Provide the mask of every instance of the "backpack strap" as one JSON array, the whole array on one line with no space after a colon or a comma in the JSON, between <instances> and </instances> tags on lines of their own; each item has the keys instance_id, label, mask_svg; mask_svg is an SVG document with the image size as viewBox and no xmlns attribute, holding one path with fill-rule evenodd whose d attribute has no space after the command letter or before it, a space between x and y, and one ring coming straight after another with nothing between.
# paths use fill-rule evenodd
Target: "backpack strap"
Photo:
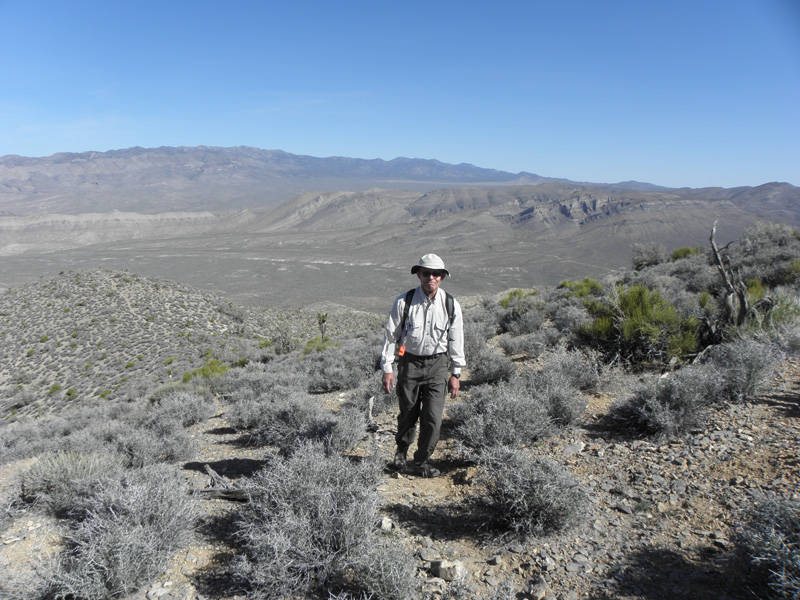
<instances>
[{"instance_id":1,"label":"backpack strap","mask_svg":"<svg viewBox=\"0 0 800 600\"><path fill-rule=\"evenodd\" d=\"M401 323L401 331L404 332L406 322L408 317L410 305L416 288L410 290L406 293L404 309L402 318Z\"/></svg>"},{"instance_id":2,"label":"backpack strap","mask_svg":"<svg viewBox=\"0 0 800 600\"><path fill-rule=\"evenodd\" d=\"M450 294L445 291L445 297L446 309L449 319L449 323L451 327L455 318L454 309L454 297Z\"/></svg>"}]
</instances>

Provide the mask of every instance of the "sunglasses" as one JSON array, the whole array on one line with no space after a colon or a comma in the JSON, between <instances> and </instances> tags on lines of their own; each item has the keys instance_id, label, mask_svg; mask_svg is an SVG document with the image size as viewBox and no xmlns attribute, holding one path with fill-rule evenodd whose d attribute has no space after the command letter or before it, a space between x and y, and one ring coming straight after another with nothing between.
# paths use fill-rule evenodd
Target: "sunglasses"
<instances>
[{"instance_id":1,"label":"sunglasses","mask_svg":"<svg viewBox=\"0 0 800 600\"><path fill-rule=\"evenodd\" d=\"M427 278L433 276L437 278L441 278L445 275L443 271L433 271L425 269L420 269L419 272L422 278Z\"/></svg>"}]
</instances>

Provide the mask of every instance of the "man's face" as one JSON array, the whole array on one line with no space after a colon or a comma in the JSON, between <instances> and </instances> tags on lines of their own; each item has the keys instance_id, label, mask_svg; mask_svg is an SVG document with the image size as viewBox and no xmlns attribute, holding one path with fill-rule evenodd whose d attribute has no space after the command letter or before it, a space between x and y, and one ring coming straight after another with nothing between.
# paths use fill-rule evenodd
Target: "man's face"
<instances>
[{"instance_id":1,"label":"man's face","mask_svg":"<svg viewBox=\"0 0 800 600\"><path fill-rule=\"evenodd\" d=\"M425 269L421 269L417 271L417 275L421 283L421 287L428 297L435 295L444 276L444 273L440 271Z\"/></svg>"}]
</instances>

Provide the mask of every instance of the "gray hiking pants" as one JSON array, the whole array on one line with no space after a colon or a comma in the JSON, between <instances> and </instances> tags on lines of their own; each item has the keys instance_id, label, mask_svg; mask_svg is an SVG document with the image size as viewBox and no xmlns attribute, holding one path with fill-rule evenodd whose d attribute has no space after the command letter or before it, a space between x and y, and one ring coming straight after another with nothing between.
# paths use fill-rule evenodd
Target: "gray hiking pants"
<instances>
[{"instance_id":1,"label":"gray hiking pants","mask_svg":"<svg viewBox=\"0 0 800 600\"><path fill-rule=\"evenodd\" d=\"M422 462L428 459L434 451L439 439L449 375L449 359L445 353L427 357L407 354L399 359L398 368L398 381L396 389L399 401L398 431L396 437L397 449L402 452L406 452L413 441L417 420L420 420L418 447L413 457L415 461Z\"/></svg>"}]
</instances>

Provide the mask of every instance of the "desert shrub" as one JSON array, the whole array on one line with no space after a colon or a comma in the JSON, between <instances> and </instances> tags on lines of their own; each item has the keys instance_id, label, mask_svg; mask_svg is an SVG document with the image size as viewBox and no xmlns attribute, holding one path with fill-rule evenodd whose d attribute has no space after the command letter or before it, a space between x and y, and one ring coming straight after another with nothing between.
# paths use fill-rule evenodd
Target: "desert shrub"
<instances>
[{"instance_id":1,"label":"desert shrub","mask_svg":"<svg viewBox=\"0 0 800 600\"><path fill-rule=\"evenodd\" d=\"M365 380L353 391L349 397L349 401L353 404L358 407L367 415L369 414L370 399L372 402L372 416L376 417L385 413L396 410L398 406L396 394L394 390L388 394L383 392L381 377L380 372Z\"/></svg>"},{"instance_id":2,"label":"desert shrub","mask_svg":"<svg viewBox=\"0 0 800 600\"><path fill-rule=\"evenodd\" d=\"M680 435L703 422L706 408L722 385L722 379L715 369L704 365L687 367L660 380L653 386L639 386L631 396L623 400L617 400L610 407L607 422L614 431L636 436L642 435L665 439Z\"/></svg>"},{"instance_id":3,"label":"desert shrub","mask_svg":"<svg viewBox=\"0 0 800 600\"><path fill-rule=\"evenodd\" d=\"M356 567L355 582L363 592L366 598L378 598L388 600L407 600L419 597L420 589L420 582L417 576L417 562L412 551L401 542L393 539L385 539L374 545L368 552L363 553Z\"/></svg>"},{"instance_id":4,"label":"desert shrub","mask_svg":"<svg viewBox=\"0 0 800 600\"><path fill-rule=\"evenodd\" d=\"M541 313L544 304L542 300L535 295L524 295L520 296L516 296L506 304L504 311L500 314L499 325L502 332L514 332L518 334L531 333L543 322L544 318Z\"/></svg>"},{"instance_id":5,"label":"desert shrub","mask_svg":"<svg viewBox=\"0 0 800 600\"><path fill-rule=\"evenodd\" d=\"M759 222L741 237L738 244L731 248L727 255L731 265L737 268L741 273L743 280L758 279L766 286L771 287L792 282L794 278L793 264L800 252L800 238L795 230L788 226L782 224Z\"/></svg>"},{"instance_id":6,"label":"desert shrub","mask_svg":"<svg viewBox=\"0 0 800 600\"><path fill-rule=\"evenodd\" d=\"M351 404L344 404L335 414L335 420L329 435L325 442L329 450L335 452L347 452L352 450L365 438L367 422L365 413L361 408Z\"/></svg>"},{"instance_id":7,"label":"desert shrub","mask_svg":"<svg viewBox=\"0 0 800 600\"><path fill-rule=\"evenodd\" d=\"M780 286L772 290L771 295L774 301L774 305L770 315L771 319L770 324L776 327L788 325L800 324L800 294L795 290L784 286Z\"/></svg>"},{"instance_id":8,"label":"desert shrub","mask_svg":"<svg viewBox=\"0 0 800 600\"><path fill-rule=\"evenodd\" d=\"M251 443L255 445L274 445L287 452L301 440L323 440L329 435L335 423L332 413L324 408L317 399L305 392L289 391L281 394L277 391L255 398L239 398L233 401L228 412L228 421L233 428L247 432Z\"/></svg>"},{"instance_id":9,"label":"desert shrub","mask_svg":"<svg viewBox=\"0 0 800 600\"><path fill-rule=\"evenodd\" d=\"M108 478L100 481L91 499L84 518L74 523L66 538L68 546L53 569L45 574L55 597L72 597L90 600L103 600L130 594L164 570L171 555L190 540L196 514L194 502L186 492L181 476L172 468L162 465L158 465L139 470L127 471L122 478Z\"/></svg>"},{"instance_id":10,"label":"desert shrub","mask_svg":"<svg viewBox=\"0 0 800 600\"><path fill-rule=\"evenodd\" d=\"M534 384L538 380L545 384L557 381L563 381L567 385L576 389L585 391L595 388L599 382L598 361L594 353L588 353L578 350L570 350L562 346L541 357L540 369L533 374Z\"/></svg>"},{"instance_id":11,"label":"desert shrub","mask_svg":"<svg viewBox=\"0 0 800 600\"><path fill-rule=\"evenodd\" d=\"M761 340L753 337L745 336L714 347L710 350L706 365L718 372L723 377L724 385L719 392L718 401L740 402L755 395L759 390L772 376L779 363L783 360L784 356L778 347L766 340Z\"/></svg>"},{"instance_id":12,"label":"desert shrub","mask_svg":"<svg viewBox=\"0 0 800 600\"><path fill-rule=\"evenodd\" d=\"M233 563L233 575L257 598L274 598L299 597L321 589L343 575L350 565L359 564L372 549L377 526L380 499L376 488L380 478L380 466L372 461L353 462L337 455L327 454L319 444L301 444L293 455L287 458L279 458L251 478L245 485L251 501L243 508L235 533L242 554Z\"/></svg>"},{"instance_id":13,"label":"desert shrub","mask_svg":"<svg viewBox=\"0 0 800 600\"><path fill-rule=\"evenodd\" d=\"M497 523L523 535L542 536L569 529L581 523L587 515L590 504L587 495L576 478L571 475L563 466L548 458L537 456L530 450L499 446L484 451L479 458L480 473L479 482L484 487L489 506L493 509Z\"/></svg>"},{"instance_id":14,"label":"desert shrub","mask_svg":"<svg viewBox=\"0 0 800 600\"><path fill-rule=\"evenodd\" d=\"M552 321L556 329L561 333L565 335L572 334L591 321L589 313L584 306L580 305L567 304L558 306L554 311L552 317Z\"/></svg>"},{"instance_id":15,"label":"desert shrub","mask_svg":"<svg viewBox=\"0 0 800 600\"><path fill-rule=\"evenodd\" d=\"M477 304L464 309L463 316L463 320L465 327L470 323L481 324L487 324L491 326L493 330L492 334L488 338L495 334L495 330L500 319L500 314L504 309L492 297L483 297Z\"/></svg>"},{"instance_id":16,"label":"desert shrub","mask_svg":"<svg viewBox=\"0 0 800 600\"><path fill-rule=\"evenodd\" d=\"M769 586L779 598L796 599L800 596L800 503L795 499L765 496L749 510L739 538L740 543L749 555L752 562L764 571Z\"/></svg>"},{"instance_id":17,"label":"desert shrub","mask_svg":"<svg viewBox=\"0 0 800 600\"><path fill-rule=\"evenodd\" d=\"M492 383L509 380L515 371L514 363L506 356L501 354L488 346L486 346L470 359L468 364L469 370L469 379L471 383L477 385L487 383Z\"/></svg>"},{"instance_id":18,"label":"desert shrub","mask_svg":"<svg viewBox=\"0 0 800 600\"><path fill-rule=\"evenodd\" d=\"M508 330L515 335L519 335L531 333L536 331L541 327L545 320L545 315L540 311L534 308L531 308L509 323Z\"/></svg>"},{"instance_id":19,"label":"desert shrub","mask_svg":"<svg viewBox=\"0 0 800 600\"><path fill-rule=\"evenodd\" d=\"M374 374L380 363L380 355L381 347L379 342L371 336L362 336L355 339L345 341L336 347L331 347L326 350L307 355L303 360L309 373L308 392L325 392L356 388L360 383Z\"/></svg>"},{"instance_id":20,"label":"desert shrub","mask_svg":"<svg viewBox=\"0 0 800 600\"><path fill-rule=\"evenodd\" d=\"M570 351L563 348L546 356L539 369L526 372L518 381L517 385L523 389L545 407L552 422L559 426L573 424L583 415L589 400L580 391L595 388L599 380L595 365L579 351Z\"/></svg>"},{"instance_id":21,"label":"desert shrub","mask_svg":"<svg viewBox=\"0 0 800 600\"><path fill-rule=\"evenodd\" d=\"M300 343L293 334L292 326L287 321L280 321L276 326L275 331L271 340L272 347L277 355L285 355L291 353L299 347Z\"/></svg>"},{"instance_id":22,"label":"desert shrub","mask_svg":"<svg viewBox=\"0 0 800 600\"><path fill-rule=\"evenodd\" d=\"M156 418L179 422L183 428L205 420L212 416L214 409L213 400L198 393L181 390L175 390L157 399L151 399L155 404Z\"/></svg>"},{"instance_id":23,"label":"desert shrub","mask_svg":"<svg viewBox=\"0 0 800 600\"><path fill-rule=\"evenodd\" d=\"M486 350L488 340L492 338L496 333L496 325L488 321L470 321L464 320L464 347L465 359L469 365L472 361L473 357L477 357Z\"/></svg>"},{"instance_id":24,"label":"desert shrub","mask_svg":"<svg viewBox=\"0 0 800 600\"><path fill-rule=\"evenodd\" d=\"M96 448L98 440L124 457L128 466L137 468L163 462L175 462L189 460L194 457L196 450L195 440L188 434L179 421L163 419L153 416L149 419L139 422L132 420L116 420L94 430L77 434L71 443L80 448L84 446L92 452Z\"/></svg>"},{"instance_id":25,"label":"desert shrub","mask_svg":"<svg viewBox=\"0 0 800 600\"><path fill-rule=\"evenodd\" d=\"M778 338L781 350L790 356L795 357L800 356L800 323L781 326Z\"/></svg>"},{"instance_id":26,"label":"desert shrub","mask_svg":"<svg viewBox=\"0 0 800 600\"><path fill-rule=\"evenodd\" d=\"M71 514L84 513L87 509L96 487L101 479L111 477L122 472L123 458L111 452L90 454L65 451L57 451L41 455L27 468L23 471L20 477L21 496L24 501L35 503L37 507L57 517L65 517Z\"/></svg>"},{"instance_id":27,"label":"desert shrub","mask_svg":"<svg viewBox=\"0 0 800 600\"><path fill-rule=\"evenodd\" d=\"M603 290L603 286L599 282L592 278L587 276L583 280L575 282L568 280L563 280L557 288L569 291L566 297L572 297L585 298L592 295L598 296Z\"/></svg>"},{"instance_id":28,"label":"desert shrub","mask_svg":"<svg viewBox=\"0 0 800 600\"><path fill-rule=\"evenodd\" d=\"M523 445L530 444L552 432L554 428L553 421L544 402L519 383L500 383L495 385L485 385L475 388L470 395L449 407L448 416L456 426L456 436L469 450L477 450L499 444L512 445Z\"/></svg>"},{"instance_id":29,"label":"desert shrub","mask_svg":"<svg viewBox=\"0 0 800 600\"><path fill-rule=\"evenodd\" d=\"M523 354L530 358L536 358L549 347L552 338L552 334L558 335L557 331L548 327L533 333L517 336L504 336L499 339L498 344L503 351L509 356L514 356Z\"/></svg>"},{"instance_id":30,"label":"desert shrub","mask_svg":"<svg viewBox=\"0 0 800 600\"><path fill-rule=\"evenodd\" d=\"M611 356L618 355L628 361L639 364L650 362L662 363L672 357L681 357L696 351L699 343L698 331L700 322L693 317L681 318L674 307L659 292L636 284L628 288L617 288L615 293L603 301L595 301L586 305L595 320L581 329L581 338Z\"/></svg>"},{"instance_id":31,"label":"desert shrub","mask_svg":"<svg viewBox=\"0 0 800 600\"><path fill-rule=\"evenodd\" d=\"M308 376L305 361L298 361L294 357L282 356L264 365L250 365L242 369L228 371L224 376L217 378L211 382L211 389L217 393L238 398L250 397L254 398L278 390L282 393L292 391L306 391L308 383Z\"/></svg>"},{"instance_id":32,"label":"desert shrub","mask_svg":"<svg viewBox=\"0 0 800 600\"><path fill-rule=\"evenodd\" d=\"M678 287L692 293L697 293L706 290L719 294L722 289L722 282L716 269L712 262L709 251L697 254L690 254L680 260L653 265L634 271L628 271L622 274L621 281L627 285L644 285L651 288L656 287L663 292L665 288L663 285L655 286L655 282L659 280L665 282L669 280L676 282Z\"/></svg>"},{"instance_id":33,"label":"desert shrub","mask_svg":"<svg viewBox=\"0 0 800 600\"><path fill-rule=\"evenodd\" d=\"M673 250L671 257L671 261L674 262L688 257L694 255L702 254L703 250L700 248L682 247Z\"/></svg>"},{"instance_id":34,"label":"desert shrub","mask_svg":"<svg viewBox=\"0 0 800 600\"><path fill-rule=\"evenodd\" d=\"M661 244L653 242L634 244L631 248L631 258L635 270L640 270L644 268L660 264L669 260L670 256L668 250Z\"/></svg>"}]
</instances>

